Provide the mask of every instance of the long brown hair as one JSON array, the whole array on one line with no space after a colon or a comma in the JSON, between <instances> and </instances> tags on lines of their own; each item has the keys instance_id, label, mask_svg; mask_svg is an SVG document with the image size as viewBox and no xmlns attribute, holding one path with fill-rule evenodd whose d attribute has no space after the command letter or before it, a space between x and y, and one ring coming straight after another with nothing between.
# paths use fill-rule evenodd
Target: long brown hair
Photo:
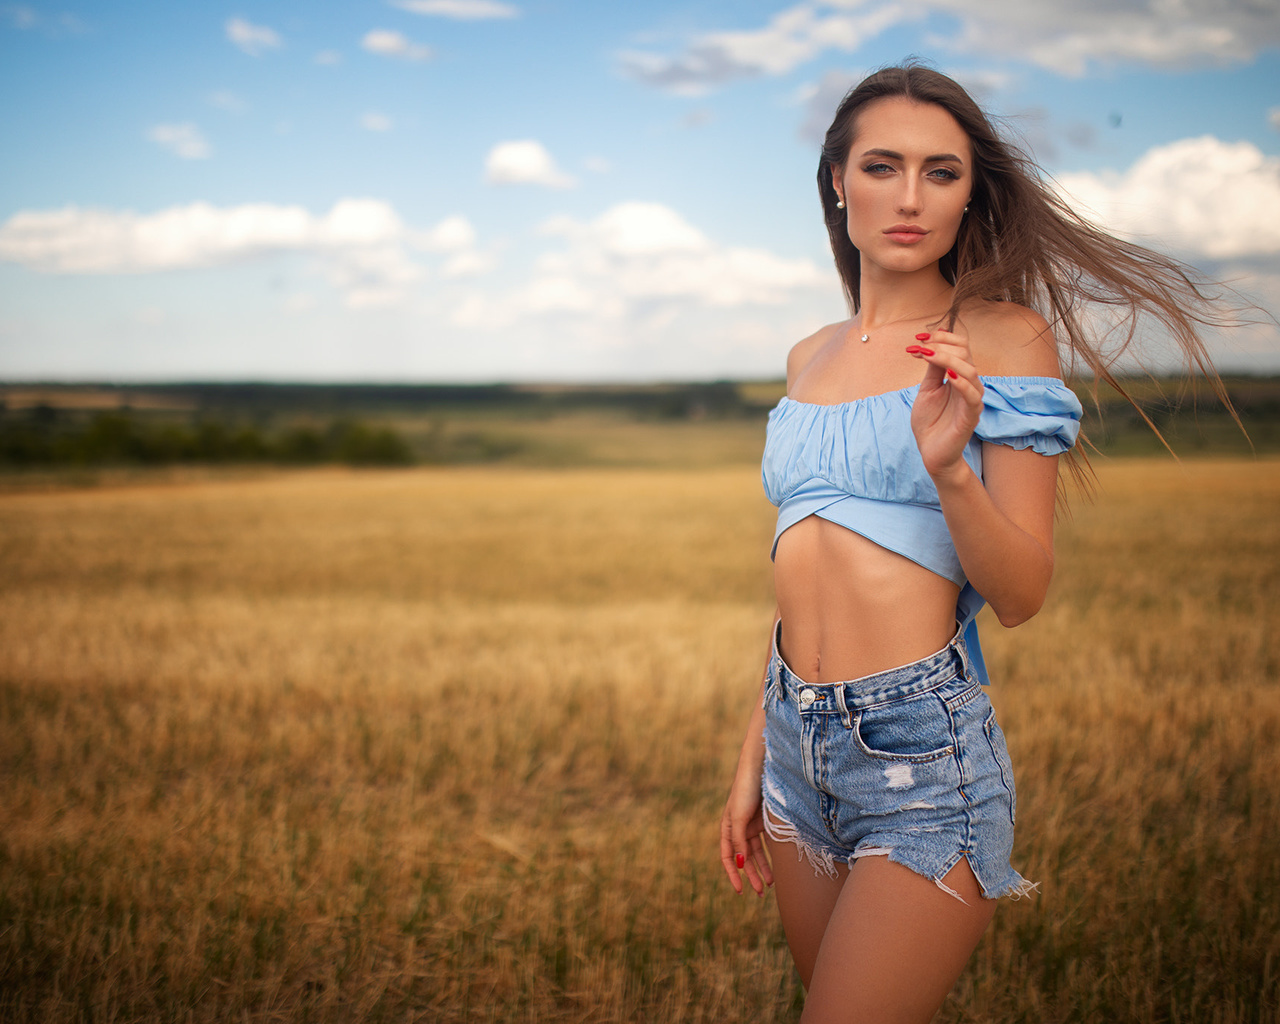
<instances>
[{"instance_id":1,"label":"long brown hair","mask_svg":"<svg viewBox=\"0 0 1280 1024\"><path fill-rule=\"evenodd\" d=\"M939 106L952 115L970 139L973 154L972 191L954 246L940 261L940 271L955 288L950 309L939 322L953 324L962 306L973 299L1012 301L1038 310L1055 331L1065 372L1071 375L1086 371L1127 397L1159 437L1159 432L1111 371L1137 338L1144 314L1154 318L1175 340L1189 369L1201 372L1235 418L1235 412L1199 334L1202 329L1240 323L1234 312L1219 305L1221 290L1175 259L1113 236L1079 216L1044 181L1035 162L1004 138L960 84L926 65L910 62L873 73L845 96L826 135L816 178L836 266L853 313L860 308L860 254L849 238L844 210L839 209L831 171L845 165L856 135L858 110L877 99L894 96ZM1086 319L1101 308L1114 323L1097 338Z\"/></svg>"}]
</instances>

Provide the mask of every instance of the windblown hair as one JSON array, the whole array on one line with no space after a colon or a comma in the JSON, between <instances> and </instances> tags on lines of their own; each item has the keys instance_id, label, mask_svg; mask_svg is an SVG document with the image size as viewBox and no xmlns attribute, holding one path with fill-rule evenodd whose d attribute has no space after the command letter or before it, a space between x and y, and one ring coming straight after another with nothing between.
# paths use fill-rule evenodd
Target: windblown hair
<instances>
[{"instance_id":1,"label":"windblown hair","mask_svg":"<svg viewBox=\"0 0 1280 1024\"><path fill-rule=\"evenodd\" d=\"M900 97L941 107L953 116L972 142L972 193L953 248L941 259L940 270L955 289L951 306L940 321L952 325L963 305L975 299L1011 301L1033 308L1047 319L1056 335L1064 371L1071 375L1086 370L1134 402L1112 373L1112 367L1131 348L1145 314L1163 326L1179 347L1189 369L1202 373L1219 399L1235 414L1201 337L1201 329L1234 325L1240 320L1219 306L1220 289L1177 260L1111 235L1074 212L1043 179L1037 165L1018 148L1001 138L986 115L958 82L926 66L912 62L874 72L845 96L826 135L816 178L836 266L852 311L860 309L860 254L848 236L845 211L838 209L831 169L846 166L857 132L859 111L867 104L886 97ZM1101 306L1115 324L1100 337L1093 337L1087 321L1089 310ZM1153 430L1155 426L1133 402Z\"/></svg>"}]
</instances>

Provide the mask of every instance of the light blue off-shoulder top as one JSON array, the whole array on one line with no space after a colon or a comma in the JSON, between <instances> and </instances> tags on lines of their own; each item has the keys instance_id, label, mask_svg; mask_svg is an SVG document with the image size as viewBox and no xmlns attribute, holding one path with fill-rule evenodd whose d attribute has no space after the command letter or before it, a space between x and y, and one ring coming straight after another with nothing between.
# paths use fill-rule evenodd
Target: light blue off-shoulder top
<instances>
[{"instance_id":1,"label":"light blue off-shoulder top","mask_svg":"<svg viewBox=\"0 0 1280 1024\"><path fill-rule=\"evenodd\" d=\"M974 620L985 601L968 582L941 512L938 493L924 467L909 422L918 385L900 390L832 405L808 404L784 397L770 413L762 469L765 493L779 511L772 552L784 530L810 515L819 515L906 557L962 587L957 610L974 670L985 685L988 681ZM963 457L981 478L983 440L1053 456L1071 449L1078 435L1082 408L1074 393L1058 378L1025 376L984 377L983 410Z\"/></svg>"}]
</instances>

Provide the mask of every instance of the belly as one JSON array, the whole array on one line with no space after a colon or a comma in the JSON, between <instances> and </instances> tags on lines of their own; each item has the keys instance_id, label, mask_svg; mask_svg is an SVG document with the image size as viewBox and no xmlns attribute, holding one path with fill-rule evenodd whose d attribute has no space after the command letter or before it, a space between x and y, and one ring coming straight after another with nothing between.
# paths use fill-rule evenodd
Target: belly
<instances>
[{"instance_id":1,"label":"belly","mask_svg":"<svg viewBox=\"0 0 1280 1024\"><path fill-rule=\"evenodd\" d=\"M955 609L959 588L950 581L852 531L812 515L786 530L779 539L774 562L775 589L782 622L782 657L800 677L814 683L857 678L918 660L944 647L955 633Z\"/></svg>"}]
</instances>

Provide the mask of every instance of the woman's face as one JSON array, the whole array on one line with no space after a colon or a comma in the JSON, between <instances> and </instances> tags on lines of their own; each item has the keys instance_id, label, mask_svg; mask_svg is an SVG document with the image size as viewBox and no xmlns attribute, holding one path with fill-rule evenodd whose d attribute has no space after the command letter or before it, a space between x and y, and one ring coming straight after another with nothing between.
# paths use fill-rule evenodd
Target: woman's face
<instances>
[{"instance_id":1,"label":"woman's face","mask_svg":"<svg viewBox=\"0 0 1280 1024\"><path fill-rule=\"evenodd\" d=\"M887 270L907 272L923 268L943 257L953 246L972 188L972 153L969 139L954 117L940 106L899 97L888 97L867 103L857 114L856 133L844 167L833 167L833 185L845 204L849 237L860 252L865 270L868 261Z\"/></svg>"}]
</instances>

